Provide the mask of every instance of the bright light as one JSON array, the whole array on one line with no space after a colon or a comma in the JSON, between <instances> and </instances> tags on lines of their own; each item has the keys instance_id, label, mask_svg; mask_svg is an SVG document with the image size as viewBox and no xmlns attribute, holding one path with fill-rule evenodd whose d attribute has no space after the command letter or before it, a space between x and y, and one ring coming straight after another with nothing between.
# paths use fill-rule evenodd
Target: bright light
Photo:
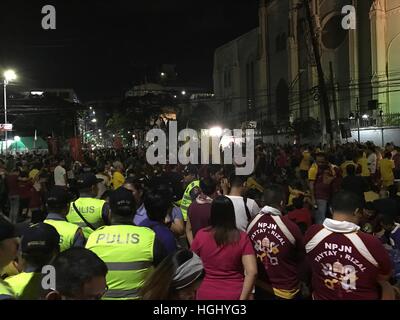
<instances>
[{"instance_id":1,"label":"bright light","mask_svg":"<svg viewBox=\"0 0 400 320\"><path fill-rule=\"evenodd\" d=\"M101 129L97 129L99 130L97 131L101 133L103 131Z\"/></svg>"},{"instance_id":2,"label":"bright light","mask_svg":"<svg viewBox=\"0 0 400 320\"><path fill-rule=\"evenodd\" d=\"M177 98L177 95L174 95L174 98Z\"/></svg>"},{"instance_id":3,"label":"bright light","mask_svg":"<svg viewBox=\"0 0 400 320\"><path fill-rule=\"evenodd\" d=\"M212 137L218 137L222 135L223 131L221 127L214 127L209 129L209 135Z\"/></svg>"},{"instance_id":4,"label":"bright light","mask_svg":"<svg viewBox=\"0 0 400 320\"><path fill-rule=\"evenodd\" d=\"M97 112L93 111L93 115L97 114L95 113Z\"/></svg>"},{"instance_id":5,"label":"bright light","mask_svg":"<svg viewBox=\"0 0 400 320\"><path fill-rule=\"evenodd\" d=\"M362 119L366 120L370 117L369 116L368 114L364 114L363 116L362 114Z\"/></svg>"},{"instance_id":6,"label":"bright light","mask_svg":"<svg viewBox=\"0 0 400 320\"><path fill-rule=\"evenodd\" d=\"M182 95L186 95L186 91L184 89L181 93Z\"/></svg>"},{"instance_id":7,"label":"bright light","mask_svg":"<svg viewBox=\"0 0 400 320\"><path fill-rule=\"evenodd\" d=\"M132 132L128 131L128 135L129 134Z\"/></svg>"},{"instance_id":8,"label":"bright light","mask_svg":"<svg viewBox=\"0 0 400 320\"><path fill-rule=\"evenodd\" d=\"M4 75L5 80L8 82L16 80L17 77L15 72L12 70L9 70L5 71L3 75Z\"/></svg>"},{"instance_id":9,"label":"bright light","mask_svg":"<svg viewBox=\"0 0 400 320\"><path fill-rule=\"evenodd\" d=\"M88 109L92 110L94 108L91 107Z\"/></svg>"},{"instance_id":10,"label":"bright light","mask_svg":"<svg viewBox=\"0 0 400 320\"><path fill-rule=\"evenodd\" d=\"M115 134L113 134L112 137L115 137Z\"/></svg>"},{"instance_id":11,"label":"bright light","mask_svg":"<svg viewBox=\"0 0 400 320\"><path fill-rule=\"evenodd\" d=\"M135 138L135 135L132 135L133 138Z\"/></svg>"},{"instance_id":12,"label":"bright light","mask_svg":"<svg viewBox=\"0 0 400 320\"><path fill-rule=\"evenodd\" d=\"M15 136L14 139L15 142L18 142L22 139L18 136Z\"/></svg>"},{"instance_id":13,"label":"bright light","mask_svg":"<svg viewBox=\"0 0 400 320\"><path fill-rule=\"evenodd\" d=\"M40 96L44 94L44 92L42 91L31 91L31 95L39 95Z\"/></svg>"},{"instance_id":14,"label":"bright light","mask_svg":"<svg viewBox=\"0 0 400 320\"><path fill-rule=\"evenodd\" d=\"M164 77L166 74L163 72L161 72L161 77Z\"/></svg>"},{"instance_id":15,"label":"bright light","mask_svg":"<svg viewBox=\"0 0 400 320\"><path fill-rule=\"evenodd\" d=\"M97 118L96 120L95 118L91 120L92 123L96 123L97 122Z\"/></svg>"}]
</instances>

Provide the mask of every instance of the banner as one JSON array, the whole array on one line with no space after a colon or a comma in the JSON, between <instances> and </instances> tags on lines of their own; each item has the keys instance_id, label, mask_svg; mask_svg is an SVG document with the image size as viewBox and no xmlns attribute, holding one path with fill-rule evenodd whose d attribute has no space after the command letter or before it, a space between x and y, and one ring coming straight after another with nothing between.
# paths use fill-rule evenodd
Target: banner
<instances>
[{"instance_id":1,"label":"banner","mask_svg":"<svg viewBox=\"0 0 400 320\"><path fill-rule=\"evenodd\" d=\"M81 142L81 138L79 137L74 137L70 139L69 138L70 151L71 155L75 162L76 161L83 162L84 158L83 157L83 152Z\"/></svg>"}]
</instances>

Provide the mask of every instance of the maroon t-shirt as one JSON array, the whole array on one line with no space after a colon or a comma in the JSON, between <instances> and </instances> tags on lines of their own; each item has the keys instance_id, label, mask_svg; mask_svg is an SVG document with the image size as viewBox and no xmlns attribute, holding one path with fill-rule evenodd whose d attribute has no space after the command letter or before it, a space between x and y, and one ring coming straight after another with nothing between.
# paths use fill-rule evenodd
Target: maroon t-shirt
<instances>
[{"instance_id":1,"label":"maroon t-shirt","mask_svg":"<svg viewBox=\"0 0 400 320\"><path fill-rule=\"evenodd\" d=\"M300 209L293 209L295 210L289 212L287 216L288 216L289 219L297 224L300 223L304 223L308 229L312 224L312 216L310 210L307 208L302 208Z\"/></svg>"},{"instance_id":2,"label":"maroon t-shirt","mask_svg":"<svg viewBox=\"0 0 400 320\"><path fill-rule=\"evenodd\" d=\"M207 203L199 204L196 200L191 203L191 204L188 209L188 218L190 221L193 237L194 238L199 230L203 228L208 227L210 224L209 219L210 221L211 207L211 203Z\"/></svg>"},{"instance_id":3,"label":"maroon t-shirt","mask_svg":"<svg viewBox=\"0 0 400 320\"><path fill-rule=\"evenodd\" d=\"M318 232L325 228L321 225L313 225L306 233L305 237L308 260L312 270L312 277L313 297L317 300L373 300L380 299L380 289L377 280L378 275L388 275L392 269L392 265L388 254L378 238L374 236L358 231L357 234L379 266L376 266L362 255L357 247L343 233L332 233L325 238L309 251L313 247L309 243Z\"/></svg>"},{"instance_id":4,"label":"maroon t-shirt","mask_svg":"<svg viewBox=\"0 0 400 320\"><path fill-rule=\"evenodd\" d=\"M274 216L281 220L291 234L294 240L294 244L291 243L288 238L275 221L270 214L263 214L256 223L248 229L248 235L254 246L257 256L259 275L260 279L270 284L274 289L293 290L299 287L299 267L304 260L305 254L303 237L298 226L294 223L286 216Z\"/></svg>"}]
</instances>

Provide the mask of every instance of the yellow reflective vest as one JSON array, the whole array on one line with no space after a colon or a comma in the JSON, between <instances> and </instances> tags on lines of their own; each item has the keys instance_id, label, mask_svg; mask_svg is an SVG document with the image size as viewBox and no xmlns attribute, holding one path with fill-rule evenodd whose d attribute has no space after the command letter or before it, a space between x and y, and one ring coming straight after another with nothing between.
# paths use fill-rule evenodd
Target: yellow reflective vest
<instances>
[{"instance_id":1,"label":"yellow reflective vest","mask_svg":"<svg viewBox=\"0 0 400 320\"><path fill-rule=\"evenodd\" d=\"M4 281L0 278L0 300L4 300L15 299L15 294L10 286Z\"/></svg>"},{"instance_id":2,"label":"yellow reflective vest","mask_svg":"<svg viewBox=\"0 0 400 320\"><path fill-rule=\"evenodd\" d=\"M200 183L200 181L198 180L194 180L187 186L180 204L180 206L184 220L185 221L187 221L187 211L189 207L192 202L192 198L191 198L190 194L193 188L198 187L199 187Z\"/></svg>"},{"instance_id":3,"label":"yellow reflective vest","mask_svg":"<svg viewBox=\"0 0 400 320\"><path fill-rule=\"evenodd\" d=\"M79 229L80 228L76 225L72 223L65 221L47 219L43 222L52 225L56 229L60 236L60 252L64 251L72 247L73 245L75 236Z\"/></svg>"},{"instance_id":4,"label":"yellow reflective vest","mask_svg":"<svg viewBox=\"0 0 400 320\"><path fill-rule=\"evenodd\" d=\"M108 272L106 278L108 289L103 299L114 300L130 300L139 299L140 290L153 265L155 234L151 229L143 227L139 227L131 225L115 225L101 227L90 235L85 247L97 254L106 264L108 268Z\"/></svg>"},{"instance_id":5,"label":"yellow reflective vest","mask_svg":"<svg viewBox=\"0 0 400 320\"><path fill-rule=\"evenodd\" d=\"M87 226L87 225L76 212L73 205L74 203L77 208L83 217L96 229L104 225L104 221L102 215L102 211L105 201L100 199L92 198L78 198L75 202L71 203L69 212L66 218L68 222L75 224L82 228L86 240L94 230Z\"/></svg>"},{"instance_id":6,"label":"yellow reflective vest","mask_svg":"<svg viewBox=\"0 0 400 320\"><path fill-rule=\"evenodd\" d=\"M19 298L22 294L25 288L29 283L32 278L32 277L36 274L32 272L26 273L28 272L23 272L13 276L9 277L5 279L5 281L11 288L15 294L16 298Z\"/></svg>"}]
</instances>

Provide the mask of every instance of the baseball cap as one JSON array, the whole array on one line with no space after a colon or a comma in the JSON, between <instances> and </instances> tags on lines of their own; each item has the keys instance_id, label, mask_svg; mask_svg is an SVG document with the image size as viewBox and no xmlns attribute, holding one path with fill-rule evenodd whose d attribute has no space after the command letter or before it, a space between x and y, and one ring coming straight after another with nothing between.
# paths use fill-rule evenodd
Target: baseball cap
<instances>
[{"instance_id":1,"label":"baseball cap","mask_svg":"<svg viewBox=\"0 0 400 320\"><path fill-rule=\"evenodd\" d=\"M90 172L86 172L78 176L77 183L77 187L82 189L87 188L89 188L98 183L103 181L103 179L97 178L96 175Z\"/></svg>"},{"instance_id":2,"label":"baseball cap","mask_svg":"<svg viewBox=\"0 0 400 320\"><path fill-rule=\"evenodd\" d=\"M183 175L197 175L198 173L197 167L194 165L188 165L184 168L183 173Z\"/></svg>"},{"instance_id":3,"label":"baseball cap","mask_svg":"<svg viewBox=\"0 0 400 320\"><path fill-rule=\"evenodd\" d=\"M128 208L133 208L135 205L135 200L131 191L123 187L120 187L111 193L109 199L110 206L113 212L114 213L118 212L118 209L125 208L130 207Z\"/></svg>"},{"instance_id":4,"label":"baseball cap","mask_svg":"<svg viewBox=\"0 0 400 320\"><path fill-rule=\"evenodd\" d=\"M44 223L39 223L33 225L26 229L22 235L21 242L21 249L22 253L33 253L37 252L46 253L50 253L60 248L59 247L60 236L57 231L54 227L48 224Z\"/></svg>"},{"instance_id":5,"label":"baseball cap","mask_svg":"<svg viewBox=\"0 0 400 320\"><path fill-rule=\"evenodd\" d=\"M16 229L15 228L13 224L2 218L0 218L0 241L17 237Z\"/></svg>"},{"instance_id":6,"label":"baseball cap","mask_svg":"<svg viewBox=\"0 0 400 320\"><path fill-rule=\"evenodd\" d=\"M55 186L49 191L46 202L48 207L55 208L62 208L66 206L72 199L72 195L63 187L59 186Z\"/></svg>"}]
</instances>

